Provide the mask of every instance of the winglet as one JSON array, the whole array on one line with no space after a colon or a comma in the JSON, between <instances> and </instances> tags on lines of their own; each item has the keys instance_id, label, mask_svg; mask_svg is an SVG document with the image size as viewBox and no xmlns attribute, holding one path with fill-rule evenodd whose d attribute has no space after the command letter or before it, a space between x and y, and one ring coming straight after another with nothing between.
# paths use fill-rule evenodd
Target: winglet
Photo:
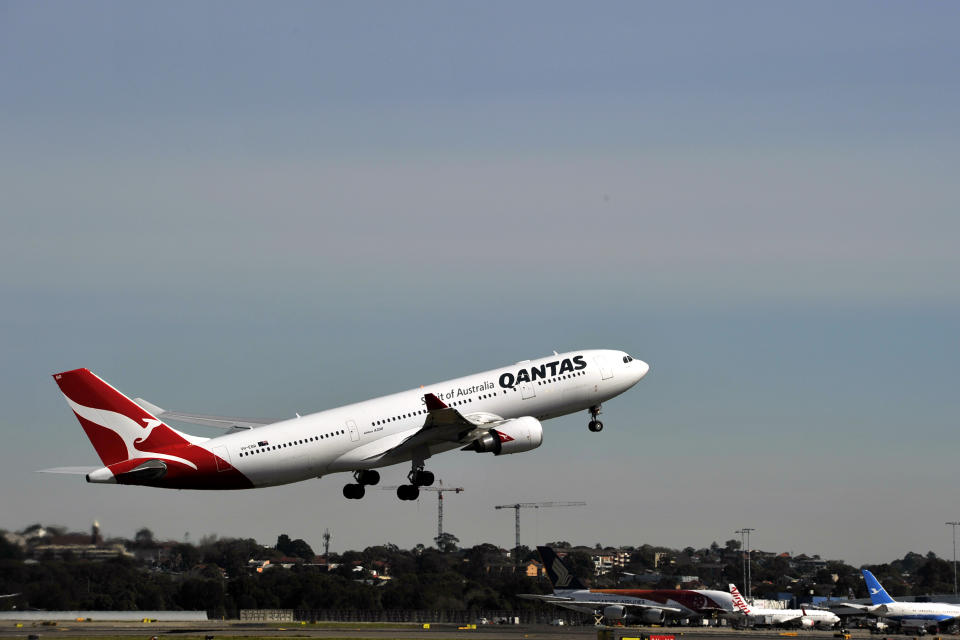
<instances>
[{"instance_id":1,"label":"winglet","mask_svg":"<svg viewBox=\"0 0 960 640\"><path fill-rule=\"evenodd\" d=\"M424 395L424 401L428 410L430 411L434 411L447 408L447 405L442 402L435 394L431 393Z\"/></svg>"}]
</instances>

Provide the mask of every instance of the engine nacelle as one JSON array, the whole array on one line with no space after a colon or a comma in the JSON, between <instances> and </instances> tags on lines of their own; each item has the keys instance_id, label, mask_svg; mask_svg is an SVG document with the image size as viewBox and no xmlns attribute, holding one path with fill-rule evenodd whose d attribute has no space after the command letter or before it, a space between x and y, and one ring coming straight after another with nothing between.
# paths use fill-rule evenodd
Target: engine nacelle
<instances>
[{"instance_id":1,"label":"engine nacelle","mask_svg":"<svg viewBox=\"0 0 960 640\"><path fill-rule=\"evenodd\" d=\"M816 624L814 620L808 617L803 617L799 618L799 623L800 627L805 628L813 628Z\"/></svg>"},{"instance_id":2,"label":"engine nacelle","mask_svg":"<svg viewBox=\"0 0 960 640\"><path fill-rule=\"evenodd\" d=\"M663 624L665 620L665 612L661 609L646 609L641 613L640 617L644 624Z\"/></svg>"},{"instance_id":3,"label":"engine nacelle","mask_svg":"<svg viewBox=\"0 0 960 640\"><path fill-rule=\"evenodd\" d=\"M621 621L625 624L662 624L665 619L664 611L659 609L647 609L643 610L637 615L627 612L631 609L622 605L609 605L603 608L603 617L609 620Z\"/></svg>"},{"instance_id":4,"label":"engine nacelle","mask_svg":"<svg viewBox=\"0 0 960 640\"><path fill-rule=\"evenodd\" d=\"M603 612L604 618L611 620L623 620L627 616L625 607L621 605L612 605L604 607Z\"/></svg>"},{"instance_id":5,"label":"engine nacelle","mask_svg":"<svg viewBox=\"0 0 960 640\"><path fill-rule=\"evenodd\" d=\"M543 430L541 423L533 417L527 416L509 420L488 431L462 450L483 453L487 452L499 455L517 453L529 451L538 447L542 444Z\"/></svg>"}]
</instances>

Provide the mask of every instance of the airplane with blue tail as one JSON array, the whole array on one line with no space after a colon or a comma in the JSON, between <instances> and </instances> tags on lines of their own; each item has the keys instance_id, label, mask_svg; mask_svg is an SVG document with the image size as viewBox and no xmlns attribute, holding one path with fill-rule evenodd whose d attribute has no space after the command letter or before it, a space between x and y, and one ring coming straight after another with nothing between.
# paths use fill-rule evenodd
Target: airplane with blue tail
<instances>
[{"instance_id":1,"label":"airplane with blue tail","mask_svg":"<svg viewBox=\"0 0 960 640\"><path fill-rule=\"evenodd\" d=\"M866 612L872 615L892 620L900 624L902 628L913 627L927 628L957 619L960 615L960 606L946 603L928 602L898 602L893 599L869 570L863 568L862 572L868 589L872 605L865 607Z\"/></svg>"}]
</instances>

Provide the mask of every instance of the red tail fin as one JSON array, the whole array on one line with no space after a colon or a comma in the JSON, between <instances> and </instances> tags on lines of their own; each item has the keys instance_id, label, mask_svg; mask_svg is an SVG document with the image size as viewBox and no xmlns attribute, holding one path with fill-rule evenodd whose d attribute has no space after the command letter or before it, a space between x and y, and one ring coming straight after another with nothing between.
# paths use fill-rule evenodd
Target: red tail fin
<instances>
[{"instance_id":1,"label":"red tail fin","mask_svg":"<svg viewBox=\"0 0 960 640\"><path fill-rule=\"evenodd\" d=\"M150 451L159 451L169 446L189 444L189 440L181 433L169 427L87 369L83 368L56 374L53 376L102 461L107 466L127 459L148 457Z\"/></svg>"}]
</instances>

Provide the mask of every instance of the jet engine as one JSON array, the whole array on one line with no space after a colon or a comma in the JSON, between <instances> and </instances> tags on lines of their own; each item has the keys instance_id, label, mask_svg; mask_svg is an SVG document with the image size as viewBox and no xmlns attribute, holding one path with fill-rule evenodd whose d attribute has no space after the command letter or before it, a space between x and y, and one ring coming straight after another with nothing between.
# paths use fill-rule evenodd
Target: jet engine
<instances>
[{"instance_id":1,"label":"jet engine","mask_svg":"<svg viewBox=\"0 0 960 640\"><path fill-rule=\"evenodd\" d=\"M543 430L541 423L533 417L527 416L519 418L508 420L487 432L462 449L466 451L474 451L480 453L488 452L497 455L517 453L529 451L538 447L542 444Z\"/></svg>"},{"instance_id":2,"label":"jet engine","mask_svg":"<svg viewBox=\"0 0 960 640\"><path fill-rule=\"evenodd\" d=\"M603 608L603 617L612 620L621 620L627 617L626 607L619 605L610 605Z\"/></svg>"},{"instance_id":3,"label":"jet engine","mask_svg":"<svg viewBox=\"0 0 960 640\"><path fill-rule=\"evenodd\" d=\"M804 616L799 619L799 624L801 628L813 628L815 625L815 621L808 617Z\"/></svg>"},{"instance_id":4,"label":"jet engine","mask_svg":"<svg viewBox=\"0 0 960 640\"><path fill-rule=\"evenodd\" d=\"M641 613L640 617L644 624L663 624L665 619L665 612L661 609L646 609Z\"/></svg>"},{"instance_id":5,"label":"jet engine","mask_svg":"<svg viewBox=\"0 0 960 640\"><path fill-rule=\"evenodd\" d=\"M622 605L610 605L603 608L603 616L610 620L622 621L626 624L662 624L665 619L664 611L659 609L645 609L637 616L627 613L629 608Z\"/></svg>"}]
</instances>

